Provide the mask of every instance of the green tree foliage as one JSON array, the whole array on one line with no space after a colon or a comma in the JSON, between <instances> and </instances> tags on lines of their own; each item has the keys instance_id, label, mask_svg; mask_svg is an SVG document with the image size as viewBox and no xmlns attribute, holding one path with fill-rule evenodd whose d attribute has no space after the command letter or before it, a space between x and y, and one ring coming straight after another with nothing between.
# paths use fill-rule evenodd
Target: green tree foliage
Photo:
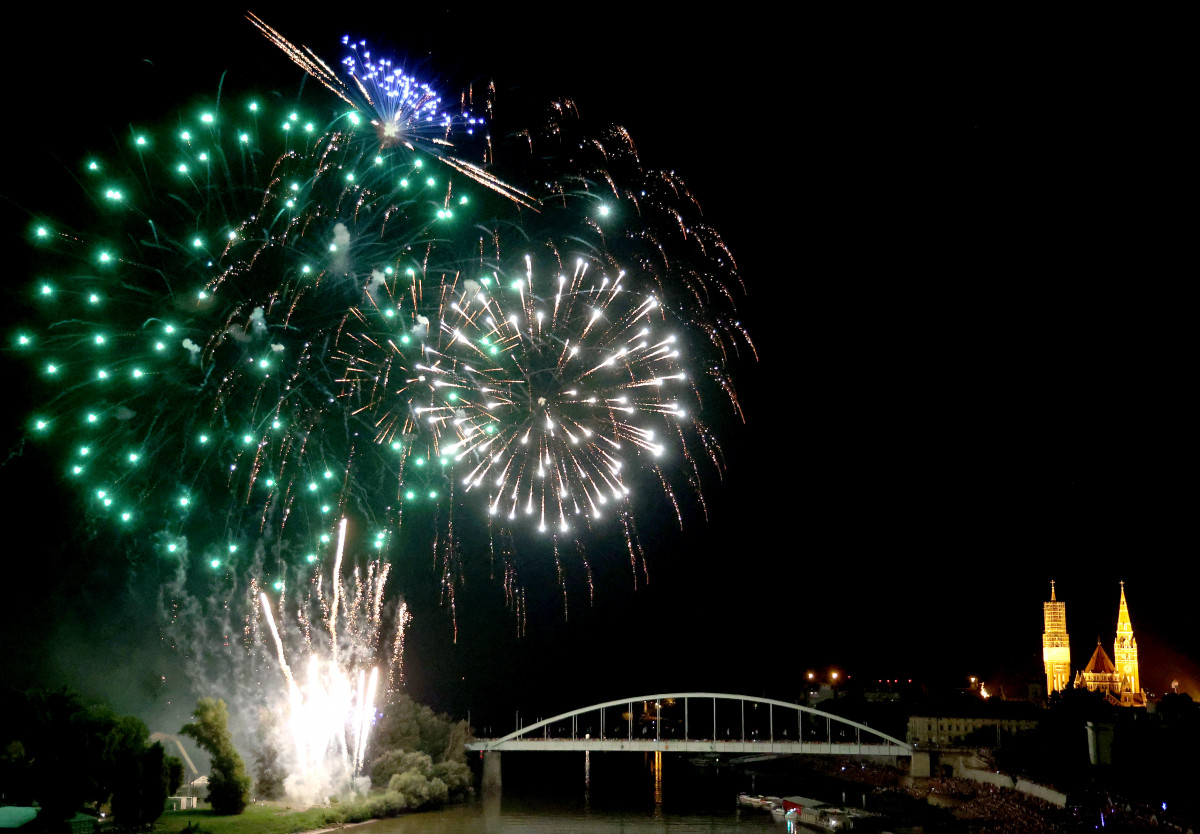
<instances>
[{"instance_id":1,"label":"green tree foliage","mask_svg":"<svg viewBox=\"0 0 1200 834\"><path fill-rule=\"evenodd\" d=\"M165 760L165 767L167 772L168 786L168 796L176 796L183 783L185 774L185 769L183 761L177 757L167 756Z\"/></svg>"},{"instance_id":2,"label":"green tree foliage","mask_svg":"<svg viewBox=\"0 0 1200 834\"><path fill-rule=\"evenodd\" d=\"M472 788L472 776L466 764L465 746L473 737L465 721L452 722L445 714L440 715L414 701L406 695L396 695L383 709L372 736L373 757L370 772L373 786L386 789L388 796L398 795L402 804L409 808L467 798Z\"/></svg>"},{"instance_id":3,"label":"green tree foliage","mask_svg":"<svg viewBox=\"0 0 1200 834\"><path fill-rule=\"evenodd\" d=\"M166 753L161 743L155 742L148 749L142 761L141 770L142 779L140 787L141 803L141 816L145 824L151 824L164 812L167 798L170 794L170 776L166 763Z\"/></svg>"},{"instance_id":4,"label":"green tree foliage","mask_svg":"<svg viewBox=\"0 0 1200 834\"><path fill-rule=\"evenodd\" d=\"M285 775L280 767L278 750L273 744L267 744L257 748L254 754L254 791L257 799L274 800L281 799L284 794L284 785Z\"/></svg>"},{"instance_id":5,"label":"green tree foliage","mask_svg":"<svg viewBox=\"0 0 1200 834\"><path fill-rule=\"evenodd\" d=\"M154 822L163 812L168 776L161 745L147 746L148 731L141 719L117 716L107 705L86 702L67 690L49 692L34 690L26 693L4 692L0 697L0 781L7 801L22 804L39 803L44 819L51 822L66 819L85 806L111 801L117 822L123 826L142 827Z\"/></svg>"},{"instance_id":6,"label":"green tree foliage","mask_svg":"<svg viewBox=\"0 0 1200 834\"><path fill-rule=\"evenodd\" d=\"M446 798L450 801L463 801L468 797L472 789L473 779L470 769L466 764L461 762L443 761L433 765L431 769L431 778L439 780L446 786L448 794Z\"/></svg>"},{"instance_id":7,"label":"green tree foliage","mask_svg":"<svg viewBox=\"0 0 1200 834\"><path fill-rule=\"evenodd\" d=\"M439 756L433 756L435 763L451 762L466 765L466 744L475 740L467 721L461 720L450 724L444 749Z\"/></svg>"},{"instance_id":8,"label":"green tree foliage","mask_svg":"<svg viewBox=\"0 0 1200 834\"><path fill-rule=\"evenodd\" d=\"M0 784L4 785L5 801L27 806L37 801L48 819L63 820L88 800L82 780L53 797L48 789L56 762L67 772L69 749L65 745L70 735L71 717L81 709L77 699L70 710L65 710L57 702L67 693L6 693L3 708L0 712L0 736L6 753L0 761Z\"/></svg>"},{"instance_id":9,"label":"green tree foliage","mask_svg":"<svg viewBox=\"0 0 1200 834\"><path fill-rule=\"evenodd\" d=\"M8 753L2 778L7 801L28 804L35 801L42 807L42 815L49 820L64 820L86 804L107 800L103 737L106 732L106 711L92 708L66 689L49 692L36 690L25 693L8 693L3 714L3 743ZM77 774L78 778L66 781L60 778L63 773Z\"/></svg>"},{"instance_id":10,"label":"green tree foliage","mask_svg":"<svg viewBox=\"0 0 1200 834\"><path fill-rule=\"evenodd\" d=\"M157 742L137 754L131 749L120 755L116 770L112 799L112 809L115 820L123 827L134 829L149 826L162 814L168 794L169 778L165 762L165 753L162 745Z\"/></svg>"},{"instance_id":11,"label":"green tree foliage","mask_svg":"<svg viewBox=\"0 0 1200 834\"><path fill-rule=\"evenodd\" d=\"M274 740L279 728L275 713L263 707L259 714L259 722L254 755L254 791L258 799L276 800L283 798L285 775L279 762L279 751Z\"/></svg>"},{"instance_id":12,"label":"green tree foliage","mask_svg":"<svg viewBox=\"0 0 1200 834\"><path fill-rule=\"evenodd\" d=\"M244 764L234 745L228 727L228 712L224 700L209 698L201 698L192 714L196 720L181 727L180 733L190 737L210 754L212 767L209 779L209 792L207 798L216 814L231 815L242 813L249 801L251 781Z\"/></svg>"},{"instance_id":13,"label":"green tree foliage","mask_svg":"<svg viewBox=\"0 0 1200 834\"><path fill-rule=\"evenodd\" d=\"M416 773L423 778L428 778L432 773L433 763L431 757L426 753L414 751L410 752L402 750L392 750L386 752L376 760L372 767L371 776L372 784L377 787L389 786L394 776L410 772Z\"/></svg>"},{"instance_id":14,"label":"green tree foliage","mask_svg":"<svg viewBox=\"0 0 1200 834\"><path fill-rule=\"evenodd\" d=\"M385 783L377 782L378 787L387 786L383 792L373 792L370 796L336 804L329 809L324 818L325 825L333 825L360 822L370 819L395 816L403 812L441 803L464 797L470 792L471 776L469 768L464 764L453 762L433 763L427 753L394 751L382 758L380 770L387 770L391 774Z\"/></svg>"},{"instance_id":15,"label":"green tree foliage","mask_svg":"<svg viewBox=\"0 0 1200 834\"><path fill-rule=\"evenodd\" d=\"M409 807L416 808L431 804L436 805L444 804L448 797L448 789L444 782L437 778L430 778L418 770L414 769L392 776L388 784L388 793L398 793L404 796Z\"/></svg>"},{"instance_id":16,"label":"green tree foliage","mask_svg":"<svg viewBox=\"0 0 1200 834\"><path fill-rule=\"evenodd\" d=\"M454 722L444 714L436 714L429 708L419 704L406 695L400 694L393 697L381 710L382 714L372 733L372 752L369 758L373 760L392 750L416 751L428 754L433 762L450 761L465 762L465 751L462 745L473 738L465 721Z\"/></svg>"}]
</instances>

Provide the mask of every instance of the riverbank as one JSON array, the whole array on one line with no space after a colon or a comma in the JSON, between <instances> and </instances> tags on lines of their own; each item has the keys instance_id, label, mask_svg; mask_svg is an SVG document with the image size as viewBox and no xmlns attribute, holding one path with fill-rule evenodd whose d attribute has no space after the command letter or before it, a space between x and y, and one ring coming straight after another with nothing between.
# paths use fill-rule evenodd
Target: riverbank
<instances>
[{"instance_id":1,"label":"riverbank","mask_svg":"<svg viewBox=\"0 0 1200 834\"><path fill-rule=\"evenodd\" d=\"M259 834L314 834L327 831L346 829L368 822L341 823L336 820L336 808L319 807L297 810L282 802L263 802L249 805L243 814L228 816L215 815L210 809L200 809L165 812L154 826L154 834L189 834L200 831L204 834L243 834L249 830Z\"/></svg>"}]
</instances>

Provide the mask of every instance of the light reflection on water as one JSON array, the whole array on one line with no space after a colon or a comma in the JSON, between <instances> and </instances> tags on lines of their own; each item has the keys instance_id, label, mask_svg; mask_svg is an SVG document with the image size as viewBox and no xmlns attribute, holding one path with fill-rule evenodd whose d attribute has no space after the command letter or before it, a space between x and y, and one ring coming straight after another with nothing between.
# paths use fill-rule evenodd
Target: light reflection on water
<instances>
[{"instance_id":1,"label":"light reflection on water","mask_svg":"<svg viewBox=\"0 0 1200 834\"><path fill-rule=\"evenodd\" d=\"M651 834L658 831L673 834L753 834L781 834L786 829L761 810L736 807L736 792L747 787L732 772L693 768L680 756L668 761L660 754L600 756L555 754L551 757L507 755L504 761L504 791L481 796L468 804L371 823L356 829L359 834L555 834Z\"/></svg>"},{"instance_id":2,"label":"light reflection on water","mask_svg":"<svg viewBox=\"0 0 1200 834\"><path fill-rule=\"evenodd\" d=\"M701 816L664 813L660 810L650 812L576 811L552 806L543 808L523 802L504 802L499 796L483 798L471 804L425 813L418 813L368 824L357 828L361 834L540 834L617 834L651 834L656 831L674 834L716 834L760 832L771 834L785 831L783 826L775 824L768 815L761 812L736 812L727 816Z\"/></svg>"}]
</instances>

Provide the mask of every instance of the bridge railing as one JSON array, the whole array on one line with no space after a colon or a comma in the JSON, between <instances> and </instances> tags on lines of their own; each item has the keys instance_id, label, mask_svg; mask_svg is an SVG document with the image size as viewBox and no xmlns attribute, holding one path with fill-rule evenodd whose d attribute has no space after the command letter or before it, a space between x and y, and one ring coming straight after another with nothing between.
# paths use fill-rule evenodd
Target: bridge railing
<instances>
[{"instance_id":1,"label":"bridge railing","mask_svg":"<svg viewBox=\"0 0 1200 834\"><path fill-rule=\"evenodd\" d=\"M592 705L534 722L500 738L484 740L470 746L473 750L487 750L510 741L539 739L608 741L612 740L645 741L778 742L799 742L896 748L899 754L911 754L911 746L905 742L864 724L811 707L772 699L724 693L687 692L642 696L620 699Z\"/></svg>"}]
</instances>

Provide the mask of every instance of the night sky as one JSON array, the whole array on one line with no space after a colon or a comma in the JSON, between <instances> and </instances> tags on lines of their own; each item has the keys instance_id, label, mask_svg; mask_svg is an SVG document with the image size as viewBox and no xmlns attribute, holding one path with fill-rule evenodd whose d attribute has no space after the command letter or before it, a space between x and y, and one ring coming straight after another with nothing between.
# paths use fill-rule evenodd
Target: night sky
<instances>
[{"instance_id":1,"label":"night sky","mask_svg":"<svg viewBox=\"0 0 1200 834\"><path fill-rule=\"evenodd\" d=\"M1182 274L1162 255L1181 224L1163 209L1177 132L1154 78L1170 69L1124 42L1047 20L701 16L694 5L674 16L626 3L523 19L498 5L483 14L433 6L374 16L374 6L327 6L319 19L255 6L268 23L334 61L345 31L394 48L428 74L458 80L493 77L503 93L571 96L589 121L627 126L646 166L678 171L732 249L749 293L740 306L760 356L735 368L746 423L719 427L729 469L706 487L708 523L690 506L682 534L671 517L638 517L651 583L635 590L626 553L593 551L596 603L572 580L565 617L552 565L528 570L529 630L520 639L480 553L466 553L471 580L458 605L458 643L434 585L416 579L404 592L415 612L406 661L412 695L482 726L655 691L710 690L795 698L807 670L956 683L973 674L1003 682L1013 696L1041 675L1041 604L1056 579L1079 668L1100 638L1111 652L1121 579L1125 581L1146 689L1161 693L1174 677L1200 697L1200 648L1194 616L1194 431L1194 341L1180 323ZM227 3L199 7L193 21L149 10L132 25L93 10L64 22L50 10L6 52L8 113L1 191L12 257L4 282L12 294L36 277L23 208L52 212L74 192L47 193L41 173L72 164L133 115L164 114L219 84L222 71L294 92L302 75ZM162 648L154 607L155 574L78 535L75 499L56 477L58 463L18 439L30 406L20 362L3 359L11 397L3 468L7 538L4 683L76 687L174 732L199 693L190 688L181 659Z\"/></svg>"}]
</instances>

